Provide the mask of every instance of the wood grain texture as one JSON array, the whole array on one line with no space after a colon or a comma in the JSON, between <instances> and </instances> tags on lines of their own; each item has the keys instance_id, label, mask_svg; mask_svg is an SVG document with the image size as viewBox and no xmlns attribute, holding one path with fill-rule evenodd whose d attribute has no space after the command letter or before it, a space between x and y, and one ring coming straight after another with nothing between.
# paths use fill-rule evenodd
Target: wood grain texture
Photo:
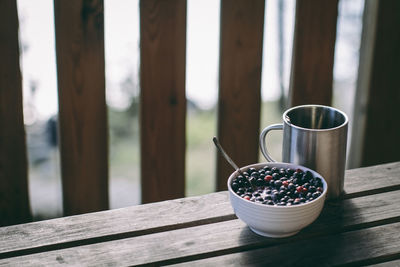
<instances>
[{"instance_id":1,"label":"wood grain texture","mask_svg":"<svg viewBox=\"0 0 400 267\"><path fill-rule=\"evenodd\" d=\"M40 263L44 265L55 265L60 258L67 264L104 265L128 265L151 264L160 265L194 260L200 258L209 258L226 254L230 257L234 257L233 253L261 248L268 257L262 257L255 261L278 263L274 266L281 266L278 262L301 263L309 263L313 260L323 263L348 263L348 261L361 261L367 258L390 256L393 252L400 253L400 241L398 234L400 227L400 211L397 207L400 200L400 195L396 191L375 195L346 200L336 204L329 204L316 222L293 237L281 239L265 238L252 233L246 225L240 220L232 220L156 233L89 245L64 249L19 257L14 259L1 261L0 263L11 263L19 265ZM358 250L363 252L351 253L344 257L346 250L350 252ZM292 252L290 257L286 258L288 251ZM217 264L213 266L224 266L224 264ZM327 257L331 250L331 256ZM309 264L300 266L312 266ZM241 260L246 259L245 255ZM341 248L346 245L346 249Z\"/></svg>"},{"instance_id":2,"label":"wood grain texture","mask_svg":"<svg viewBox=\"0 0 400 267\"><path fill-rule=\"evenodd\" d=\"M224 220L230 220L235 218L233 211L230 205L227 192L219 192L197 197L193 197L134 206L126 208L94 213L80 215L21 225L0 228L0 258L5 254L15 251L21 251L71 242L93 239L87 243L98 242L97 238L105 236L139 236L145 234L160 232L170 229L177 229Z\"/></svg>"},{"instance_id":3,"label":"wood grain texture","mask_svg":"<svg viewBox=\"0 0 400 267\"><path fill-rule=\"evenodd\" d=\"M338 11L338 0L298 0L296 3L296 10L291 73L289 92L289 106L295 106L305 104L318 104L331 105L332 99L333 68L336 34L336 27Z\"/></svg>"},{"instance_id":4,"label":"wood grain texture","mask_svg":"<svg viewBox=\"0 0 400 267\"><path fill-rule=\"evenodd\" d=\"M232 254L179 264L173 266L364 266L368 265L400 258L400 246L399 237L400 223L395 223L387 225L329 236L325 236L310 240L302 240L281 245ZM398 266L396 265L386 265L389 266ZM290 250L290 256L287 255Z\"/></svg>"},{"instance_id":5,"label":"wood grain texture","mask_svg":"<svg viewBox=\"0 0 400 267\"><path fill-rule=\"evenodd\" d=\"M58 82L59 98L59 120L61 160L64 214L69 215L108 209L108 142L107 119L105 97L104 29L103 0L74 0L72 1L54 1Z\"/></svg>"},{"instance_id":6,"label":"wood grain texture","mask_svg":"<svg viewBox=\"0 0 400 267\"><path fill-rule=\"evenodd\" d=\"M22 85L19 60L18 21L17 6L15 0L7 0L5 1L0 1L0 101L0 226L26 222L30 221L31 217L28 194L26 146L23 116Z\"/></svg>"},{"instance_id":7,"label":"wood grain texture","mask_svg":"<svg viewBox=\"0 0 400 267\"><path fill-rule=\"evenodd\" d=\"M361 168L349 170L345 171L345 175L344 188L346 197L352 197L370 194L374 194L386 191L399 190L400 180L400 165L398 161L394 163L390 163ZM367 178L368 182L364 183Z\"/></svg>"},{"instance_id":8,"label":"wood grain texture","mask_svg":"<svg viewBox=\"0 0 400 267\"><path fill-rule=\"evenodd\" d=\"M258 162L260 116L262 55L265 0L260 0L221 0L221 25L219 85L218 116L218 136L221 144L239 167ZM217 190L227 190L226 182L233 169L219 153L217 159Z\"/></svg>"},{"instance_id":9,"label":"wood grain texture","mask_svg":"<svg viewBox=\"0 0 400 267\"><path fill-rule=\"evenodd\" d=\"M149 0L140 2L140 34L141 42L140 46L141 60L140 66L141 92L140 100L141 136L141 165L142 199L143 203L184 197L185 185L184 181L185 171L185 149L186 141L185 132L186 108L185 85L186 37L186 0L170 0L166 1Z\"/></svg>"},{"instance_id":10,"label":"wood grain texture","mask_svg":"<svg viewBox=\"0 0 400 267\"><path fill-rule=\"evenodd\" d=\"M400 77L399 73L400 63L400 15L400 1L391 0L387 1L378 1L378 3L366 3L378 6L369 12L376 12L376 25L372 25L364 24L364 27L372 27L375 34L368 34L369 29L364 29L363 34L367 34L370 38L361 44L363 47L365 42L373 42L373 49L369 50L362 48L360 58L364 57L372 62L369 63L371 67L368 72L362 72L360 68L358 86L364 85L367 88L357 88L367 94L367 101L362 111L365 112L366 120L363 128L358 128L357 131L361 131L364 135L361 147L361 166L366 166L399 160L400 137L399 109L398 105L400 102Z\"/></svg>"},{"instance_id":11,"label":"wood grain texture","mask_svg":"<svg viewBox=\"0 0 400 267\"><path fill-rule=\"evenodd\" d=\"M185 233L192 232L193 227L202 225L207 229L212 224L225 221L232 232L247 227L239 222L229 224L235 217L229 201L227 192L220 192L197 197L179 199L102 212L86 214L27 224L0 228L0 259L14 255L24 255L43 251L101 242L147 235L156 241L154 234L169 233L173 230L181 230ZM400 181L398 174L400 170L400 162L378 166L346 171L345 190L355 195L364 191L375 192L381 188L391 188L392 190L385 193L373 194L337 202L328 203L320 218L309 230L305 229L303 236L311 235L315 232L324 233L359 229L367 226L383 224L391 220L400 220L400 212L398 208Z\"/></svg>"}]
</instances>

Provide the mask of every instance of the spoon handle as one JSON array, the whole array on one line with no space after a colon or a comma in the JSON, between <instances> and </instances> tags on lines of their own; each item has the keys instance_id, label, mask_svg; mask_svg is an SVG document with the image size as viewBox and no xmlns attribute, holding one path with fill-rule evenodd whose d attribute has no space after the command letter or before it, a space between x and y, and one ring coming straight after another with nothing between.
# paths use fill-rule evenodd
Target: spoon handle
<instances>
[{"instance_id":1,"label":"spoon handle","mask_svg":"<svg viewBox=\"0 0 400 267\"><path fill-rule=\"evenodd\" d=\"M241 170L239 168L228 155L224 150L220 144L217 138L217 137L214 136L213 139L213 141L215 145L224 157L230 164L233 168L241 174L242 174Z\"/></svg>"}]
</instances>

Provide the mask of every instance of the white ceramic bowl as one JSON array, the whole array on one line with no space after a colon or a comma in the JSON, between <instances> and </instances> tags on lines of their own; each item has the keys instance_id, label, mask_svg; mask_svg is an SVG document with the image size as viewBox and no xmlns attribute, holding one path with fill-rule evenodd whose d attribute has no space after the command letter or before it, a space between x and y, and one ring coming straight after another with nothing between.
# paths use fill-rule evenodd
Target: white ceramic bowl
<instances>
[{"instance_id":1,"label":"white ceramic bowl","mask_svg":"<svg viewBox=\"0 0 400 267\"><path fill-rule=\"evenodd\" d=\"M237 217L246 223L252 231L260 235L270 237L286 237L291 236L297 233L302 229L312 223L319 215L324 205L327 189L327 183L320 174L308 168L298 165L286 163L268 162L245 166L240 170L245 171L250 168L260 169L266 166L281 168L287 168L300 169L304 171L309 171L316 177L320 177L323 183L323 192L319 197L307 203L290 206L275 206L258 203L247 200L237 195L232 189L231 184L234 178L240 174L236 171L232 173L228 180L228 186L231 204Z\"/></svg>"}]
</instances>

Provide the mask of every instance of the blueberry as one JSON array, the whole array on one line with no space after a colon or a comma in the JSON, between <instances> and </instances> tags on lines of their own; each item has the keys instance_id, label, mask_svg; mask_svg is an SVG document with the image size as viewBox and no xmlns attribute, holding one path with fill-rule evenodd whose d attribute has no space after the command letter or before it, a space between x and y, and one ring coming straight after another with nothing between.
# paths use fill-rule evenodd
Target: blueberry
<instances>
[{"instance_id":1,"label":"blueberry","mask_svg":"<svg viewBox=\"0 0 400 267\"><path fill-rule=\"evenodd\" d=\"M239 195L243 194L245 190L243 189L245 188L239 188L237 191L238 196Z\"/></svg>"},{"instance_id":2,"label":"blueberry","mask_svg":"<svg viewBox=\"0 0 400 267\"><path fill-rule=\"evenodd\" d=\"M314 192L312 195L312 196L314 199L320 196L320 192L316 191L318 192Z\"/></svg>"},{"instance_id":3,"label":"blueberry","mask_svg":"<svg viewBox=\"0 0 400 267\"><path fill-rule=\"evenodd\" d=\"M262 202L265 200L261 197L257 197L255 200L258 202Z\"/></svg>"},{"instance_id":4,"label":"blueberry","mask_svg":"<svg viewBox=\"0 0 400 267\"><path fill-rule=\"evenodd\" d=\"M247 189L246 187L246 192L251 193L254 191L252 187L248 187Z\"/></svg>"},{"instance_id":5,"label":"blueberry","mask_svg":"<svg viewBox=\"0 0 400 267\"><path fill-rule=\"evenodd\" d=\"M278 181L275 181L275 186L276 188L280 188L282 186L282 182L280 180L276 180Z\"/></svg>"},{"instance_id":6,"label":"blueberry","mask_svg":"<svg viewBox=\"0 0 400 267\"><path fill-rule=\"evenodd\" d=\"M292 174L296 171L294 169L288 168L287 167L286 172L290 175L288 176L294 175Z\"/></svg>"},{"instance_id":7,"label":"blueberry","mask_svg":"<svg viewBox=\"0 0 400 267\"><path fill-rule=\"evenodd\" d=\"M254 168L250 168L246 171L250 174L251 174L257 170Z\"/></svg>"},{"instance_id":8,"label":"blueberry","mask_svg":"<svg viewBox=\"0 0 400 267\"><path fill-rule=\"evenodd\" d=\"M257 172L252 172L250 176L252 177L259 178L259 173Z\"/></svg>"},{"instance_id":9,"label":"blueberry","mask_svg":"<svg viewBox=\"0 0 400 267\"><path fill-rule=\"evenodd\" d=\"M293 176L296 178L301 178L303 176L302 173L295 171L297 172L294 172Z\"/></svg>"},{"instance_id":10,"label":"blueberry","mask_svg":"<svg viewBox=\"0 0 400 267\"><path fill-rule=\"evenodd\" d=\"M279 173L280 177L285 177L287 175L285 171L280 171Z\"/></svg>"},{"instance_id":11,"label":"blueberry","mask_svg":"<svg viewBox=\"0 0 400 267\"><path fill-rule=\"evenodd\" d=\"M237 190L239 187L238 183L234 182L231 184L231 186L233 191L237 191Z\"/></svg>"},{"instance_id":12,"label":"blueberry","mask_svg":"<svg viewBox=\"0 0 400 267\"><path fill-rule=\"evenodd\" d=\"M264 180L260 178L258 180L257 178L256 185L259 186L263 186L264 184Z\"/></svg>"},{"instance_id":13,"label":"blueberry","mask_svg":"<svg viewBox=\"0 0 400 267\"><path fill-rule=\"evenodd\" d=\"M320 178L317 178L315 179L317 184L316 187L322 187L323 186L322 181Z\"/></svg>"},{"instance_id":14,"label":"blueberry","mask_svg":"<svg viewBox=\"0 0 400 267\"><path fill-rule=\"evenodd\" d=\"M289 183L288 188L290 190L294 190L295 188L294 184L293 183Z\"/></svg>"},{"instance_id":15,"label":"blueberry","mask_svg":"<svg viewBox=\"0 0 400 267\"><path fill-rule=\"evenodd\" d=\"M313 177L312 173L310 171L306 171L304 175L304 177L308 180L312 179Z\"/></svg>"},{"instance_id":16,"label":"blueberry","mask_svg":"<svg viewBox=\"0 0 400 267\"><path fill-rule=\"evenodd\" d=\"M273 180L279 180L280 176L278 173L274 173L272 174Z\"/></svg>"}]
</instances>

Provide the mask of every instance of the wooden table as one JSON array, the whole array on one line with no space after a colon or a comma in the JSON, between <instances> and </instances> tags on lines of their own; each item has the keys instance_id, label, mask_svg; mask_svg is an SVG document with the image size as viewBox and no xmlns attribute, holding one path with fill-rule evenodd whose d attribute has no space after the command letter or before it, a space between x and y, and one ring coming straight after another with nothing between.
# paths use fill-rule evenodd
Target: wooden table
<instances>
[{"instance_id":1,"label":"wooden table","mask_svg":"<svg viewBox=\"0 0 400 267\"><path fill-rule=\"evenodd\" d=\"M327 202L320 217L311 225L293 237L278 239L262 237L255 234L241 221L236 218L230 205L227 192L219 192L206 195L106 211L0 228L0 266L16 266L43 265L47 266L68 265L108 265L115 266L138 265L164 265L173 264L211 266L242 265L282 266L349 265L362 265L375 264L383 262L380 266L400 265L400 162L346 171L345 188L346 193L343 199L333 202Z\"/></svg>"}]
</instances>

